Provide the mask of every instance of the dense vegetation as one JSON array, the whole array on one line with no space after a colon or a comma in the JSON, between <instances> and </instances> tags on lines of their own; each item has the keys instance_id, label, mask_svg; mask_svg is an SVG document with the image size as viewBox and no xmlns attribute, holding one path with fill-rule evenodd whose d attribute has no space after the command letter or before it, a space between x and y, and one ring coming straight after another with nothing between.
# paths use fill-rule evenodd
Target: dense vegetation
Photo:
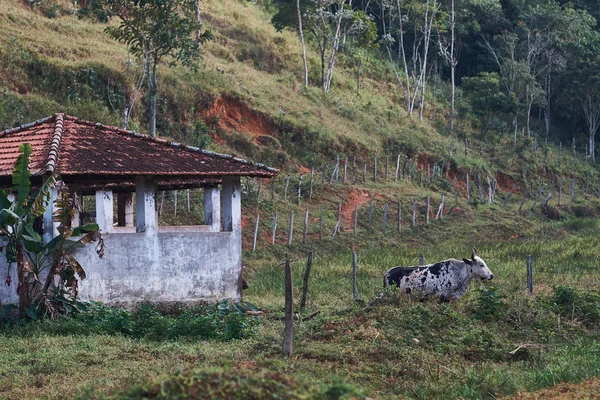
<instances>
[{"instance_id":1,"label":"dense vegetation","mask_svg":"<svg viewBox=\"0 0 600 400\"><path fill-rule=\"evenodd\" d=\"M163 312L145 306L136 313L97 305L72 317L3 327L0 343L0 398L182 398L215 389L216 381L222 397L236 394L328 398L350 397L491 398L594 377L600 372L598 266L598 177L589 140L596 110L598 9L592 1L485 0L365 2L300 1L307 56L307 87L297 24L297 2L214 0L200 3L202 25L213 37L201 45L202 60L194 68L168 66L173 59L166 55L157 65L157 134L187 143L238 154L281 167L293 174L290 188L311 167L330 178L335 157L356 157L358 164L371 163L373 154L397 155L421 164L416 178L351 184L315 184L311 200L304 191L301 206L283 198L284 179L277 179L273 198L263 184L261 201L257 201L257 182L244 182L244 232L246 299L266 312L259 318L250 317L227 302L222 308ZM8 128L60 111L80 117L150 133L150 102L143 77L145 62L105 33L120 22L95 0L79 4L61 0L11 1L0 2L0 128ZM415 265L421 252L427 261L466 256L475 245L494 273L494 286L477 283L459 303L415 302L381 290L382 273L393 265ZM297 295L308 250L316 252L306 313L321 312L315 318L297 323L294 356L286 360L281 355L283 294L281 259L292 259ZM458 205L449 205L443 220L423 226L423 204L419 204L419 225L412 230L406 213L402 232L380 233L382 204L402 200L406 211L409 200L452 190L448 172L459 177ZM274 247L264 233L273 212L300 214L310 207L313 222L308 243L286 246L281 232ZM373 228L368 227L365 207L361 207L357 236L344 224L341 234L317 240L315 211L324 206L324 232L331 232L335 225L338 200L351 209L355 196L363 196L377 205ZM517 213L525 189L555 188L562 178L577 181L576 200L558 205L554 199L543 210L528 203ZM462 180L466 171L503 177L497 203L466 202ZM201 207L195 204L175 216L168 195L160 221L174 223L201 220ZM350 270L351 250L358 250L360 302L352 301ZM262 225L256 253L249 251L252 235L249 222L260 212ZM525 258L534 255L534 296L526 292ZM425 163L444 171L428 182ZM452 119L452 64L457 88ZM511 183L519 184L511 200L504 205ZM455 11L455 42L452 38L452 4ZM332 47L339 20L339 43ZM296 220L296 238L302 229Z\"/></svg>"}]
</instances>

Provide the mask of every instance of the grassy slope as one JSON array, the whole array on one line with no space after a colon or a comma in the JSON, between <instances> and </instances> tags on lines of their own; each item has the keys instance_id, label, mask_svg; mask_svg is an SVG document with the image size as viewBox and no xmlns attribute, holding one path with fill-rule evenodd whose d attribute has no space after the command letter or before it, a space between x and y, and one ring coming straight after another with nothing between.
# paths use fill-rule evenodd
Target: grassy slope
<instances>
[{"instance_id":1,"label":"grassy slope","mask_svg":"<svg viewBox=\"0 0 600 400\"><path fill-rule=\"evenodd\" d=\"M599 205L592 199L562 209L566 222L545 222L538 212L515 216L521 197L516 195L507 210L497 205L466 205L463 198L443 221L397 234L391 227L385 236L366 228L366 207L361 208L361 223L357 238L346 232L338 239L315 240L316 209L325 206L325 231L333 230L337 201L349 208L355 191L364 192L379 205L374 226L381 226L381 204L402 199L405 228L409 221L409 200L432 194L437 205L439 190L450 190L446 182L427 187L407 182L315 187L314 200L295 207L281 200L281 179L274 204L269 201L266 189L259 207L246 197L248 223L259 209L263 220L258 253L245 252L250 287L246 298L276 315L282 308L280 260L287 257L298 260L294 265L296 288L301 284L300 272L307 249L317 252L308 307L323 312L317 319L298 325L296 356L288 361L279 356L282 323L266 318L255 339L228 344L209 342L158 343L103 336L52 337L41 332L30 338L4 337L0 346L0 398L62 398L74 394L79 386L97 386L108 392L181 369L207 365L267 369L289 372L318 386L346 380L365 389L372 395L385 398L402 394L411 397L476 398L528 390L598 374L598 332L575 318L557 319L557 314L544 301L554 285L563 284L588 289L597 287L597 221L574 219L575 213L594 215ZM440 121L420 121L405 117L393 87L374 78L386 74L383 67L364 80L362 97L355 98L351 72L341 62L333 93L325 99L316 88L303 89L298 78L301 74L297 38L290 32L276 33L268 22L268 15L250 3L228 0L205 3L203 19L215 33L215 40L206 46L205 67L196 74L182 69L162 69L161 88L171 135L192 141L180 128L202 118L222 94L243 101L277 128L272 134L280 145L256 151L250 137L221 127L211 132L225 140L214 145L219 150L235 151L268 161L275 150L292 157L287 167L316 165L338 153L365 158L368 153L388 151L417 151L439 160L448 150L452 138L435 133ZM106 103L109 82L129 81L123 72L127 51L103 36L102 26L67 17L51 20L32 13L14 1L0 2L0 84L8 88L3 98L4 123L26 122L60 110L86 118L117 124L121 116ZM388 301L373 308L352 305L349 273L351 248L359 251L361 297L369 301L379 294L382 271L396 264L414 264L421 251L427 261L464 256L475 244L494 272L499 293L507 296L508 312L503 317L481 322L472 315L477 294L473 289L462 302L448 305ZM487 147L480 160L477 141L472 139L470 157L457 150L452 161L453 170L499 170L528 185L552 184L557 177L579 179L578 194L580 200L584 172L594 173L594 168L550 146L537 154L515 151L529 146L522 137L515 149L506 136ZM275 209L286 219L291 208L299 215L310 206L312 240L306 245L269 247L270 215ZM536 255L536 297L525 297L524 260L527 254ZM524 360L507 359L505 354L523 343L550 345L527 353ZM244 247L249 248L251 229L245 229ZM301 237L301 218L297 218L295 238ZM135 122L138 127L145 123L138 108ZM315 54L311 53L312 71L317 65ZM411 338L420 338L421 344L416 346ZM599 185L593 174L592 187ZM96 74L82 72L91 67Z\"/></svg>"}]
</instances>

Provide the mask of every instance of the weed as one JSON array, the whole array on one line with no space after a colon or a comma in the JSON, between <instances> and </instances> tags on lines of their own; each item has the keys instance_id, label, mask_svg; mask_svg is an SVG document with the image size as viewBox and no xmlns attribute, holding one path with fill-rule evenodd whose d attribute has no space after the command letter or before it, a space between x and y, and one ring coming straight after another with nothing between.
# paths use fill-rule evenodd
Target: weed
<instances>
[{"instance_id":1,"label":"weed","mask_svg":"<svg viewBox=\"0 0 600 400\"><path fill-rule=\"evenodd\" d=\"M487 321L501 318L505 315L507 306L504 300L505 296L499 293L497 287L490 287L488 288L481 288L476 290L478 294L473 311L473 315L478 319Z\"/></svg>"}]
</instances>

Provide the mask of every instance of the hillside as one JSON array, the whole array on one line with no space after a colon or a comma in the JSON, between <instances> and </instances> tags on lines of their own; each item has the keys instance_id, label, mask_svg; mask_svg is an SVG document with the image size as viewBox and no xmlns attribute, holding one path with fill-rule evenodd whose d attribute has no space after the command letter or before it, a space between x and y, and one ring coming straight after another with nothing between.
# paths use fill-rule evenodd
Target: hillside
<instances>
[{"instance_id":1,"label":"hillside","mask_svg":"<svg viewBox=\"0 0 600 400\"><path fill-rule=\"evenodd\" d=\"M598 267L600 191L598 168L586 155L581 120L560 119L546 141L542 110L537 108L530 135L523 128L513 135L508 114L490 118L497 126L483 130L483 116L472 111L464 85L453 132L448 129L450 87L444 73L431 75L423 120L406 112L393 70L380 49L371 49L362 74L360 97L356 93L355 65L344 53L339 56L330 93L325 95L319 85L320 58L315 43L308 43L311 84L305 89L298 34L290 30L277 31L270 22L276 12L275 1L211 0L201 3L201 21L215 36L202 47L203 57L197 71L169 66L168 58L160 65L158 131L161 137L245 157L282 169L274 181L242 181L244 277L249 285L244 298L265 312L259 317L233 319L243 339L230 341L194 337L192 312L165 316L148 308L135 316L99 306L96 317L37 322L14 326L0 334L0 397L23 398L177 398L176 390L197 397L203 382L213 388L226 381L233 394L264 390L285 398L494 398L594 378L600 373ZM134 89L142 64L103 32L106 24L78 18L70 1L37 1L33 11L20 0L0 1L0 130L59 112L120 127L125 99ZM495 274L494 282L475 282L462 300L450 304L408 299L381 288L382 275L389 267L467 257L475 246ZM288 359L281 356L283 297L282 260L292 260L295 298L299 299L308 252L315 255L306 310L301 313L315 318L297 322L296 353ZM161 192L158 204L161 224L186 224L204 219L199 191ZM147 133L147 101L141 96L133 110L128 128ZM352 252L358 252L358 302L352 297L351 264ZM533 295L527 290L526 257L533 256ZM175 391L165 396L164 386Z\"/></svg>"}]
</instances>

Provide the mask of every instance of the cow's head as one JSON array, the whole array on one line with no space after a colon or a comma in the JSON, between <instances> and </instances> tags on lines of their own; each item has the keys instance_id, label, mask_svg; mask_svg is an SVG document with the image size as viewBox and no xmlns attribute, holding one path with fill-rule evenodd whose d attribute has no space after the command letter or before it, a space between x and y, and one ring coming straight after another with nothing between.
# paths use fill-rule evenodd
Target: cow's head
<instances>
[{"instance_id":1,"label":"cow's head","mask_svg":"<svg viewBox=\"0 0 600 400\"><path fill-rule=\"evenodd\" d=\"M465 263L471 266L471 271L473 275L478 277L484 280L489 280L493 279L493 275L491 271L486 264L477 254L477 251L474 247L472 250L472 255L471 259L462 259Z\"/></svg>"}]
</instances>

